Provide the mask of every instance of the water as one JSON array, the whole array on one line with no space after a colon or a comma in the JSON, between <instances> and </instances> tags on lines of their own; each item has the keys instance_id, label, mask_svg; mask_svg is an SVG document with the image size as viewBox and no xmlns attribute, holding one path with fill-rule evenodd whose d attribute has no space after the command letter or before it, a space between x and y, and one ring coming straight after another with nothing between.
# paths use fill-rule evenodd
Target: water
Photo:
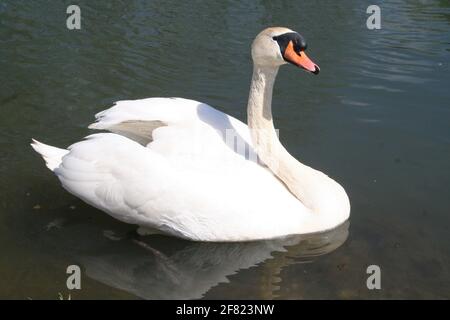
<instances>
[{"instance_id":1,"label":"water","mask_svg":"<svg viewBox=\"0 0 450 320\"><path fill-rule=\"evenodd\" d=\"M450 177L450 1L433 0L274 2L223 1L219 3L166 1L79 1L82 13L82 31L68 31L65 26L67 4L43 1L3 1L0 5L0 129L0 252L0 298L57 299L59 293L74 298L111 298L115 299L156 298L450 298L450 199L449 195ZM193 243L160 236L138 237L133 226L120 223L67 194L28 145L32 136L53 145L67 146L91 132L85 127L93 121L93 115L118 100L158 96L180 96L200 100L243 120L251 73L249 46L256 33L270 25L287 26L303 34L309 45L308 55L321 66L321 75L314 77L290 67L281 68L274 94L274 116L282 141L290 152L303 162L330 174L346 188L352 204L351 222L329 233L283 240L240 244L211 244ZM72 264L80 265L82 272L82 290L69 292L66 286L66 267ZM382 10L382 30L366 29L366 6L379 3ZM382 274L382 290L368 290L366 286L366 267L373 264L380 266Z\"/></svg>"}]
</instances>

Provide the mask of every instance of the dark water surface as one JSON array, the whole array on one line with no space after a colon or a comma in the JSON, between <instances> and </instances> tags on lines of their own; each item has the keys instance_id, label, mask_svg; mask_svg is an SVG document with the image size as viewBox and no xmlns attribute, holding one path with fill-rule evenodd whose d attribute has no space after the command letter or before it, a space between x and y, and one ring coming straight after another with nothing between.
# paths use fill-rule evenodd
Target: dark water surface
<instances>
[{"instance_id":1,"label":"dark water surface","mask_svg":"<svg viewBox=\"0 0 450 320\"><path fill-rule=\"evenodd\" d=\"M82 12L82 30L69 32L65 25L67 1L10 1L0 2L0 298L58 299L58 293L68 296L65 270L68 265L77 264L82 268L82 290L71 292L72 298L289 298L450 298L450 9L450 0L337 1L197 1L78 1ZM346 188L352 204L351 222L329 233L281 240L240 244L215 244L193 243L160 236L138 237L133 226L120 223L68 194L29 146L31 136L52 145L64 147L92 132L85 127L93 121L93 115L118 100L158 96L180 96L203 101L245 121L245 108L251 74L250 43L259 30L271 25L287 26L303 34L309 45L308 53L321 67L322 73L315 78L287 66L280 71L274 94L274 113L281 140L292 154L302 161L332 176ZM382 30L366 29L366 7L371 4L380 4L382 12ZM366 286L366 267L373 264L380 266L382 274L382 289L369 291Z\"/></svg>"}]
</instances>

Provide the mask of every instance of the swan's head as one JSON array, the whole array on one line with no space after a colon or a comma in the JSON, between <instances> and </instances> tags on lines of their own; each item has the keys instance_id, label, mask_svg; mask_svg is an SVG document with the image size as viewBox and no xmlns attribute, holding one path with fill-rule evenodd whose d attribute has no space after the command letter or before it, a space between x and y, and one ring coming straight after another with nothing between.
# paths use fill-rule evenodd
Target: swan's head
<instances>
[{"instance_id":1,"label":"swan's head","mask_svg":"<svg viewBox=\"0 0 450 320\"><path fill-rule=\"evenodd\" d=\"M277 27L271 27L273 28L268 28L259 33L252 44L252 57L255 65L276 67L288 63L292 64L314 74L318 74L320 70L318 66L308 58L305 52L307 47L305 39L298 33L287 28Z\"/></svg>"}]
</instances>

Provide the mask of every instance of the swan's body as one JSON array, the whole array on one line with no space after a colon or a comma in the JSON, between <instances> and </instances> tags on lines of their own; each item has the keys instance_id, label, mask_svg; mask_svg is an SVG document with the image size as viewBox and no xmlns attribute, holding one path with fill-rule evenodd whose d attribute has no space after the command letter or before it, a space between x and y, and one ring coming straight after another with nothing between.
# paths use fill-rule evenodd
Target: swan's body
<instances>
[{"instance_id":1,"label":"swan's body","mask_svg":"<svg viewBox=\"0 0 450 320\"><path fill-rule=\"evenodd\" d=\"M118 102L115 106L96 115L97 122L89 127L114 132L94 134L64 150L48 146L36 141L32 145L45 159L49 168L57 175L65 189L92 205L122 221L187 239L206 241L241 241L273 238L293 234L311 233L333 228L348 219L350 208L347 195L341 186L322 173L299 163L282 146L275 133L270 109L273 84L280 62L276 54L273 62L267 56L271 48L266 37L293 33L289 29L273 28L264 30L256 39L251 50L255 64L248 106L249 127L240 121L205 104L190 100L177 98L155 98Z\"/></svg>"}]
</instances>

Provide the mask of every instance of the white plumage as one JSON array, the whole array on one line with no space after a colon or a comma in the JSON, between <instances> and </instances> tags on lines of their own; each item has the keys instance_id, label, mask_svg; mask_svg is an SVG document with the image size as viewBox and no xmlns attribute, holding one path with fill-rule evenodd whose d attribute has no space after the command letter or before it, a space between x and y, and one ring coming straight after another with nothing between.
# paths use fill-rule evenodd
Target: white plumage
<instances>
[{"instance_id":1,"label":"white plumage","mask_svg":"<svg viewBox=\"0 0 450 320\"><path fill-rule=\"evenodd\" d=\"M151 98L131 101L119 101L112 107L96 115L97 121L89 127L113 132L91 135L64 150L49 146L33 140L32 146L45 160L49 169L55 173L66 190L101 210L124 222L191 240L212 241L240 241L273 238L287 235L314 232L332 228L345 221L349 211L348 199L342 188L335 182L321 173L303 165L300 171L305 184L297 190L306 190L312 205L308 207L294 195L296 190L285 177L288 172L274 174L275 170L258 162L256 155L265 155L255 148L249 127L242 122L203 103L179 98ZM258 86L250 96L258 97L258 90L273 90L269 87ZM252 106L249 99L249 109L256 110L258 106ZM278 152L282 161L287 156ZM272 34L281 30L268 29Z\"/></svg>"},{"instance_id":2,"label":"white plumage","mask_svg":"<svg viewBox=\"0 0 450 320\"><path fill-rule=\"evenodd\" d=\"M309 215L302 204L295 198L273 174L264 167L236 152L224 142L227 132L230 137L234 130L236 139L242 139L241 144L251 145L247 126L238 120L214 109L207 105L190 100L174 98L152 98L140 100L119 102L113 107L96 115L98 122L90 127L105 129L132 119L147 121L159 120L167 124L153 130L153 141L145 146L115 133L102 133L90 135L83 141L73 144L67 150L59 149L39 143L32 143L36 151L42 154L60 180L65 189L92 205L125 222L160 230L176 236L194 240L224 241L258 239L298 233L301 221ZM279 223L274 223L274 216Z\"/></svg>"}]
</instances>

